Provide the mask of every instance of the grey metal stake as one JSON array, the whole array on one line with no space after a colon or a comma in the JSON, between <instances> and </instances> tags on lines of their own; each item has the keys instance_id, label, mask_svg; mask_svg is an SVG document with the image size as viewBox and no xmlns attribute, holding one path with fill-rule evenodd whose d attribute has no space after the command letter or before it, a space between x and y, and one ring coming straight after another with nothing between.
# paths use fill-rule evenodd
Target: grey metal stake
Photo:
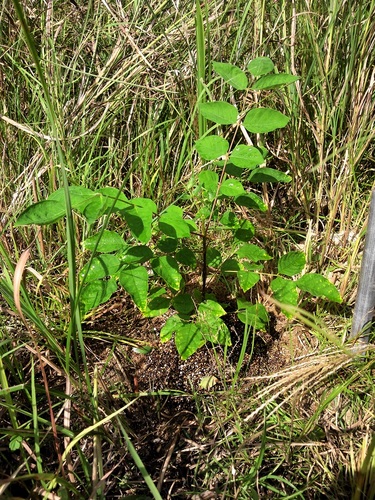
<instances>
[{"instance_id":1,"label":"grey metal stake","mask_svg":"<svg viewBox=\"0 0 375 500\"><path fill-rule=\"evenodd\" d=\"M353 317L352 327L350 335L350 338L358 337L362 344L367 344L369 339L369 333L375 312L375 190L373 190L371 199L367 230L360 274L359 283Z\"/></svg>"}]
</instances>

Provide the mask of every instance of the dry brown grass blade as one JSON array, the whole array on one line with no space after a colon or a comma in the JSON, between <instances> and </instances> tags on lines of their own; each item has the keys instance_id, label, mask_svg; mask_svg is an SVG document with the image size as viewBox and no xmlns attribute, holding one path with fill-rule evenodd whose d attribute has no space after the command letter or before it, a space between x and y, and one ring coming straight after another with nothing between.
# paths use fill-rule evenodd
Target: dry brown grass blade
<instances>
[{"instance_id":1,"label":"dry brown grass blade","mask_svg":"<svg viewBox=\"0 0 375 500\"><path fill-rule=\"evenodd\" d=\"M22 254L20 258L17 263L14 274L13 281L13 296L15 305L18 312L22 320L26 324L26 320L23 314L22 309L20 297L21 284L28 259L29 259L31 251L29 246Z\"/></svg>"}]
</instances>

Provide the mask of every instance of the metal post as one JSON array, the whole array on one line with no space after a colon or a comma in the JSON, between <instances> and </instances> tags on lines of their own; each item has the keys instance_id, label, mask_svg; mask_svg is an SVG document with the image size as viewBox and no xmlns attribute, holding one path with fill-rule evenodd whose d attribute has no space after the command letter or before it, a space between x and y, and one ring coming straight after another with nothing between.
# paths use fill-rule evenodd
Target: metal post
<instances>
[{"instance_id":1,"label":"metal post","mask_svg":"<svg viewBox=\"0 0 375 500\"><path fill-rule=\"evenodd\" d=\"M350 338L359 337L361 343L367 344L369 339L369 334L375 311L375 189L372 193L368 223L359 281L357 296L355 305L351 333Z\"/></svg>"}]
</instances>

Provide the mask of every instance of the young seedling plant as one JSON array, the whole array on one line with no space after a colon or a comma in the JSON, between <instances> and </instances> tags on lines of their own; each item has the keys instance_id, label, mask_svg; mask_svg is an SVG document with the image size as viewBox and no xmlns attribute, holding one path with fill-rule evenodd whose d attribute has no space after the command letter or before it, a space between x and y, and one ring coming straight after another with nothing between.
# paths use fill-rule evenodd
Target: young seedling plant
<instances>
[{"instance_id":1,"label":"young seedling plant","mask_svg":"<svg viewBox=\"0 0 375 500\"><path fill-rule=\"evenodd\" d=\"M83 247L87 254L87 261L80 271L79 305L82 316L87 316L93 309L109 300L119 287L123 287L145 317L155 317L172 311L161 331L161 341L166 342L173 337L181 358L186 359L207 342L214 344L231 345L229 329L223 319L227 312L224 305L209 291L207 285L210 279L225 279L235 286L238 319L255 330L265 329L270 318L264 304L248 300L249 292L261 279L265 263L273 258L263 248L252 242L255 232L253 224L241 214L246 210L263 212L268 209L263 200L249 188L252 184L290 182L292 178L283 172L267 167L268 153L261 140L263 135L285 127L290 119L282 113L269 107L254 107L239 111L235 105L223 100L199 103L197 112L213 125L205 135L196 141L195 148L204 165L197 177L190 196L195 200L196 213L191 216L191 202L187 211L173 203L158 215L155 201L145 198L127 198L123 192L113 187L105 187L95 191L81 186L70 186L71 207L86 220L88 237L83 238ZM325 277L315 273L303 273L305 266L305 255L298 251L292 251L279 258L275 275L269 285L274 297L279 303L298 306L300 291L337 302L342 301L338 291ZM237 102L240 93L272 91L293 83L298 77L283 73L274 73L274 63L266 56L251 60L247 68L251 78L237 66L227 63L213 62L213 68L227 87L231 102ZM15 225L52 224L65 216L64 190L60 189L46 199L30 206L19 217ZM108 229L113 214L125 220L127 229L124 234ZM196 287L186 284L196 275L198 269L200 278Z\"/></svg>"}]
</instances>

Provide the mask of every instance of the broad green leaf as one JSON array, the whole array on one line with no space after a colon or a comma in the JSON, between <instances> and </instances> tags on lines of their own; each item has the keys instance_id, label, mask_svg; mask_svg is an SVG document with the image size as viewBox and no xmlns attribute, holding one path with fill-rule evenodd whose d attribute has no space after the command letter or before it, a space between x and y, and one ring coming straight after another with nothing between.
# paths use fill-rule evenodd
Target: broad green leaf
<instances>
[{"instance_id":1,"label":"broad green leaf","mask_svg":"<svg viewBox=\"0 0 375 500\"><path fill-rule=\"evenodd\" d=\"M234 239L241 242L248 242L253 237L255 233L255 229L253 225L250 221L244 220L241 224L241 225L234 233Z\"/></svg>"},{"instance_id":2,"label":"broad green leaf","mask_svg":"<svg viewBox=\"0 0 375 500\"><path fill-rule=\"evenodd\" d=\"M298 287L302 290L309 293L314 296L319 297L324 297L334 302L342 303L342 299L338 291L334 285L326 278L318 274L314 273L307 273L295 282Z\"/></svg>"},{"instance_id":3,"label":"broad green leaf","mask_svg":"<svg viewBox=\"0 0 375 500\"><path fill-rule=\"evenodd\" d=\"M243 124L247 130L253 133L267 133L286 126L291 119L278 111L270 108L254 108L249 111L244 119Z\"/></svg>"},{"instance_id":4,"label":"broad green leaf","mask_svg":"<svg viewBox=\"0 0 375 500\"><path fill-rule=\"evenodd\" d=\"M86 219L88 224L94 224L105 212L105 200L103 196L97 193L96 193L94 197L88 202L83 211L83 215Z\"/></svg>"},{"instance_id":5,"label":"broad green leaf","mask_svg":"<svg viewBox=\"0 0 375 500\"><path fill-rule=\"evenodd\" d=\"M165 288L160 288L157 293L150 296L146 308L143 312L143 316L148 318L160 316L164 314L168 311L170 307L171 301L168 297L163 296L166 292Z\"/></svg>"},{"instance_id":6,"label":"broad green leaf","mask_svg":"<svg viewBox=\"0 0 375 500\"><path fill-rule=\"evenodd\" d=\"M177 312L183 314L190 314L195 308L194 302L193 301L191 295L190 295L186 293L185 293L177 295L173 300L172 303Z\"/></svg>"},{"instance_id":7,"label":"broad green leaf","mask_svg":"<svg viewBox=\"0 0 375 500\"><path fill-rule=\"evenodd\" d=\"M236 275L239 270L240 272L241 268L241 267L239 263L236 259L226 259L223 263L221 267L221 270L222 274L227 275Z\"/></svg>"},{"instance_id":8,"label":"broad green leaf","mask_svg":"<svg viewBox=\"0 0 375 500\"><path fill-rule=\"evenodd\" d=\"M84 248L90 251L96 251L102 253L108 253L117 251L125 247L125 243L122 237L117 233L113 231L105 230L101 233L98 233L86 239L83 243Z\"/></svg>"},{"instance_id":9,"label":"broad green leaf","mask_svg":"<svg viewBox=\"0 0 375 500\"><path fill-rule=\"evenodd\" d=\"M206 255L206 264L211 267L216 268L217 268L221 265L222 261L221 253L216 249L214 248L209 247L207 250Z\"/></svg>"},{"instance_id":10,"label":"broad green leaf","mask_svg":"<svg viewBox=\"0 0 375 500\"><path fill-rule=\"evenodd\" d=\"M122 264L126 264L126 265L138 263L141 264L146 262L151 259L154 255L150 248L144 245L140 245L132 246L129 245L125 250L118 255Z\"/></svg>"},{"instance_id":11,"label":"broad green leaf","mask_svg":"<svg viewBox=\"0 0 375 500\"><path fill-rule=\"evenodd\" d=\"M237 122L238 115L238 111L235 106L223 101L213 101L215 102L200 103L199 106L200 113L207 119L215 123L223 125L231 125Z\"/></svg>"},{"instance_id":12,"label":"broad green leaf","mask_svg":"<svg viewBox=\"0 0 375 500\"><path fill-rule=\"evenodd\" d=\"M175 258L171 256L162 256L152 260L151 265L155 273L162 278L169 287L173 290L177 291L181 289L184 284L183 278L179 271L178 264Z\"/></svg>"},{"instance_id":13,"label":"broad green leaf","mask_svg":"<svg viewBox=\"0 0 375 500\"><path fill-rule=\"evenodd\" d=\"M125 194L116 188L110 187L99 188L98 192L101 193L104 199L104 210L108 213L111 209L114 211L120 211L129 207L129 202Z\"/></svg>"},{"instance_id":14,"label":"broad green leaf","mask_svg":"<svg viewBox=\"0 0 375 500\"><path fill-rule=\"evenodd\" d=\"M135 267L122 269L119 277L119 281L123 288L129 293L137 307L142 311L146 311L147 307L148 285L148 273L146 268L142 266Z\"/></svg>"},{"instance_id":15,"label":"broad green leaf","mask_svg":"<svg viewBox=\"0 0 375 500\"><path fill-rule=\"evenodd\" d=\"M170 205L167 209L160 217L159 222L159 229L165 234L170 237L175 238L186 238L190 237L190 226L183 218L183 209L174 205Z\"/></svg>"},{"instance_id":16,"label":"broad green leaf","mask_svg":"<svg viewBox=\"0 0 375 500\"><path fill-rule=\"evenodd\" d=\"M144 198L136 198L129 201L129 206L121 212L125 218L129 226L131 233L142 243L147 243L151 238L151 228L153 216L153 213L156 213L157 209L155 204L152 200Z\"/></svg>"},{"instance_id":17,"label":"broad green leaf","mask_svg":"<svg viewBox=\"0 0 375 500\"><path fill-rule=\"evenodd\" d=\"M291 182L292 178L288 175L275 169L265 167L263 168L258 168L252 171L249 177L249 182Z\"/></svg>"},{"instance_id":18,"label":"broad green leaf","mask_svg":"<svg viewBox=\"0 0 375 500\"><path fill-rule=\"evenodd\" d=\"M218 344L230 346L231 344L231 339L229 330L227 326L223 320L217 317L213 316L202 317L200 316L196 323L197 327L201 330L202 335L206 342L210 342L214 344Z\"/></svg>"},{"instance_id":19,"label":"broad green leaf","mask_svg":"<svg viewBox=\"0 0 375 500\"><path fill-rule=\"evenodd\" d=\"M255 262L272 259L272 257L264 250L256 245L252 244L244 244L238 249L236 253L237 253L238 257L243 258L249 259L253 262Z\"/></svg>"},{"instance_id":20,"label":"broad green leaf","mask_svg":"<svg viewBox=\"0 0 375 500\"><path fill-rule=\"evenodd\" d=\"M109 254L104 254L99 256L95 257L84 266L80 272L79 275L82 281L84 279L86 283L104 278L104 277L111 276L115 275L119 268L121 263L119 258L115 255Z\"/></svg>"},{"instance_id":21,"label":"broad green leaf","mask_svg":"<svg viewBox=\"0 0 375 500\"><path fill-rule=\"evenodd\" d=\"M83 310L83 314L85 314L101 304L107 302L116 291L117 289L117 284L115 279L111 278L110 280L98 280L91 282L87 285L83 287L80 297L81 309Z\"/></svg>"},{"instance_id":22,"label":"broad green leaf","mask_svg":"<svg viewBox=\"0 0 375 500\"><path fill-rule=\"evenodd\" d=\"M228 152L229 146L229 142L221 136L214 135L210 135L202 138L196 141L195 146L198 153L203 159L207 161L214 160L223 156Z\"/></svg>"},{"instance_id":23,"label":"broad green leaf","mask_svg":"<svg viewBox=\"0 0 375 500\"><path fill-rule=\"evenodd\" d=\"M297 81L300 77L289 74L281 73L276 74L267 75L260 78L251 86L252 90L266 90L279 88Z\"/></svg>"},{"instance_id":24,"label":"broad green leaf","mask_svg":"<svg viewBox=\"0 0 375 500\"><path fill-rule=\"evenodd\" d=\"M270 287L273 293L273 297L282 304L288 304L293 306L297 306L298 302L298 292L296 282L281 277L277 277L270 283ZM288 313L287 316L291 316Z\"/></svg>"},{"instance_id":25,"label":"broad green leaf","mask_svg":"<svg viewBox=\"0 0 375 500\"><path fill-rule=\"evenodd\" d=\"M262 271L264 267L264 265L262 264L256 264L256 263L245 260L241 262L242 268L242 270L251 271L251 272L256 271Z\"/></svg>"},{"instance_id":26,"label":"broad green leaf","mask_svg":"<svg viewBox=\"0 0 375 500\"><path fill-rule=\"evenodd\" d=\"M186 323L177 328L175 335L175 339L176 347L180 356L183 361L193 354L201 347L206 343L199 328L195 324L191 323Z\"/></svg>"},{"instance_id":27,"label":"broad green leaf","mask_svg":"<svg viewBox=\"0 0 375 500\"><path fill-rule=\"evenodd\" d=\"M178 244L179 243L177 239L172 237L163 237L158 241L157 246L160 251L164 253L173 253L176 251Z\"/></svg>"},{"instance_id":28,"label":"broad green leaf","mask_svg":"<svg viewBox=\"0 0 375 500\"><path fill-rule=\"evenodd\" d=\"M278 272L285 275L289 276L293 276L300 273L303 269L305 265L306 261L305 256L303 252L295 251L291 251L280 258L278 262Z\"/></svg>"},{"instance_id":29,"label":"broad green leaf","mask_svg":"<svg viewBox=\"0 0 375 500\"><path fill-rule=\"evenodd\" d=\"M237 228L240 226L240 222L238 218L235 213L231 211L226 211L220 219L220 223L224 226L233 229Z\"/></svg>"},{"instance_id":30,"label":"broad green leaf","mask_svg":"<svg viewBox=\"0 0 375 500\"><path fill-rule=\"evenodd\" d=\"M244 188L242 184L239 180L235 179L227 179L221 184L219 192L220 195L229 196L237 196L245 192Z\"/></svg>"},{"instance_id":31,"label":"broad green leaf","mask_svg":"<svg viewBox=\"0 0 375 500\"><path fill-rule=\"evenodd\" d=\"M195 255L193 251L186 247L182 247L176 254L175 257L178 262L183 265L188 266L194 269L196 268L197 264L197 260Z\"/></svg>"},{"instance_id":32,"label":"broad green leaf","mask_svg":"<svg viewBox=\"0 0 375 500\"><path fill-rule=\"evenodd\" d=\"M239 299L237 302L239 311L238 311L237 315L240 321L252 328L257 329L264 329L269 320L269 317L266 309L261 303L252 304L244 300Z\"/></svg>"},{"instance_id":33,"label":"broad green leaf","mask_svg":"<svg viewBox=\"0 0 375 500\"><path fill-rule=\"evenodd\" d=\"M15 227L25 225L29 225L33 224L40 225L50 224L56 222L66 214L65 205L61 203L56 201L45 200L34 204L30 206L23 211L18 218L15 223Z\"/></svg>"},{"instance_id":34,"label":"broad green leaf","mask_svg":"<svg viewBox=\"0 0 375 500\"><path fill-rule=\"evenodd\" d=\"M250 209L256 209L261 211L262 212L266 212L267 210L267 205L263 202L264 201L255 194L251 192L249 193L241 194L234 199L234 201L237 205L246 207Z\"/></svg>"},{"instance_id":35,"label":"broad green leaf","mask_svg":"<svg viewBox=\"0 0 375 500\"><path fill-rule=\"evenodd\" d=\"M246 168L251 169L256 167L264 162L263 157L261 153L256 147L252 146L243 145L239 145L235 147L230 156L229 161L236 166L242 168Z\"/></svg>"},{"instance_id":36,"label":"broad green leaf","mask_svg":"<svg viewBox=\"0 0 375 500\"><path fill-rule=\"evenodd\" d=\"M213 61L213 69L228 83L236 89L243 90L247 88L248 84L248 80L246 75L241 69L234 65L229 63L224 63Z\"/></svg>"},{"instance_id":37,"label":"broad green leaf","mask_svg":"<svg viewBox=\"0 0 375 500\"><path fill-rule=\"evenodd\" d=\"M257 273L248 271L238 271L237 276L241 289L245 292L252 288L259 280L261 276Z\"/></svg>"},{"instance_id":38,"label":"broad green leaf","mask_svg":"<svg viewBox=\"0 0 375 500\"><path fill-rule=\"evenodd\" d=\"M219 178L217 173L212 171L206 170L205 170L201 172L200 173L198 177L200 183L204 189L210 193L213 197L216 195L218 187Z\"/></svg>"},{"instance_id":39,"label":"broad green leaf","mask_svg":"<svg viewBox=\"0 0 375 500\"><path fill-rule=\"evenodd\" d=\"M72 209L78 211L82 213L87 205L96 197L100 196L90 189L80 186L69 186L69 190L70 198ZM48 200L52 201L56 201L60 203L65 206L65 192L64 188L61 188L49 195Z\"/></svg>"},{"instance_id":40,"label":"broad green leaf","mask_svg":"<svg viewBox=\"0 0 375 500\"><path fill-rule=\"evenodd\" d=\"M254 76L260 76L265 75L269 73L274 70L274 65L271 59L267 57L259 57L255 59L254 59L249 63L247 67L249 72Z\"/></svg>"},{"instance_id":41,"label":"broad green leaf","mask_svg":"<svg viewBox=\"0 0 375 500\"><path fill-rule=\"evenodd\" d=\"M160 339L162 343L169 341L172 337L173 334L186 323L176 314L167 319L165 325L161 328L160 333Z\"/></svg>"},{"instance_id":42,"label":"broad green leaf","mask_svg":"<svg viewBox=\"0 0 375 500\"><path fill-rule=\"evenodd\" d=\"M200 304L198 308L198 314L202 317L219 317L223 316L227 313L219 303L212 300L206 300L206 301Z\"/></svg>"}]
</instances>

